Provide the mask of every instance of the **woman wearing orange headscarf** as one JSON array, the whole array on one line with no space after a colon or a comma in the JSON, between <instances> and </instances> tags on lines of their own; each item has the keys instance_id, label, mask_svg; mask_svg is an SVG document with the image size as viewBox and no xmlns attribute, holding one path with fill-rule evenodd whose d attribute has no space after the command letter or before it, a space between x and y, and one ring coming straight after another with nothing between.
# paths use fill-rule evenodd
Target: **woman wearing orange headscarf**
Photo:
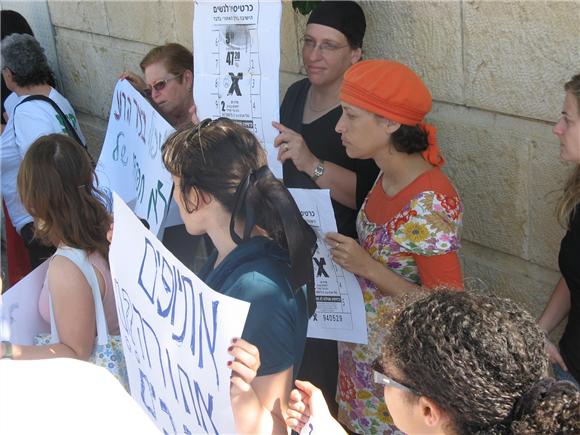
<instances>
[{"instance_id":1,"label":"woman wearing orange headscarf","mask_svg":"<svg viewBox=\"0 0 580 435\"><path fill-rule=\"evenodd\" d=\"M423 122L431 108L432 100L428 89L414 72L400 63L382 60L367 60L354 65L346 72L340 96L344 113L336 126L349 157L361 159L373 158L381 171L357 218L358 241L336 233L326 234L335 262L358 276L365 302L369 335L367 346L339 342L339 420L355 433L391 433L396 431L382 397L382 387L373 384L372 363L379 355L387 333L385 323L393 296L415 290L420 286L431 288L445 285L454 288L463 288L461 269L457 255L463 207L457 192L440 168L444 162L435 138L435 128Z\"/></svg>"}]
</instances>

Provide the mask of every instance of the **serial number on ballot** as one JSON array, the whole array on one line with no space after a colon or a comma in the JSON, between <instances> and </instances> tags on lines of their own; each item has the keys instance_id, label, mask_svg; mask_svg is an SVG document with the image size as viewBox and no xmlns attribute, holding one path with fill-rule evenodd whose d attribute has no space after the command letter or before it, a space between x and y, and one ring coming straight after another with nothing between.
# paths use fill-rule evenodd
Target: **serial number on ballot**
<instances>
[{"instance_id":1,"label":"serial number on ballot","mask_svg":"<svg viewBox=\"0 0 580 435\"><path fill-rule=\"evenodd\" d=\"M338 314L323 314L323 321L328 322L342 322L343 320L342 315Z\"/></svg>"}]
</instances>

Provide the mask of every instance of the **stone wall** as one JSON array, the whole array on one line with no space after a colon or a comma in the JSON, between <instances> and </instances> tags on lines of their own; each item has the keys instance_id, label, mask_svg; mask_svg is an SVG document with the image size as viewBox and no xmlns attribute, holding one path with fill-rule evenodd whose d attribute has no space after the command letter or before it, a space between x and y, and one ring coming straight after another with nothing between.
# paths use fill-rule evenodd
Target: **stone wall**
<instances>
[{"instance_id":1,"label":"stone wall","mask_svg":"<svg viewBox=\"0 0 580 435\"><path fill-rule=\"evenodd\" d=\"M466 277L481 278L487 287L494 288L523 303L536 314L540 311L558 278L556 259L562 231L557 225L553 213L554 201L571 167L559 162L558 140L551 134L552 123L558 118L563 98L562 84L580 70L580 2L526 1L500 2L469 0L441 2L409 1L362 2L368 21L365 58L383 57L400 61L415 69L431 89L435 102L430 121L438 127L438 137L448 162L446 170L458 188L466 206L462 258ZM48 1L65 93L79 110L85 113L82 119L97 143L108 114L115 79L123 69L137 70L140 58L155 45L174 40L192 48L193 2L68 2ZM282 23L281 96L292 82L302 76L299 39L305 27L305 18L293 12L289 3L285 3Z\"/></svg>"}]
</instances>

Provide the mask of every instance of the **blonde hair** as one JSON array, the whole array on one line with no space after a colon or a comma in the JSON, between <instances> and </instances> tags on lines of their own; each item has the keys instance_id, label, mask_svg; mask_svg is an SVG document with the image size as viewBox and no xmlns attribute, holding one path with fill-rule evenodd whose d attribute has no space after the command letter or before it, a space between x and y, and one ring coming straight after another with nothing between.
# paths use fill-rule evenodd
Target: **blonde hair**
<instances>
[{"instance_id":1,"label":"blonde hair","mask_svg":"<svg viewBox=\"0 0 580 435\"><path fill-rule=\"evenodd\" d=\"M569 229L571 220L576 208L580 203L580 164L578 164L566 184L562 195L560 198L556 207L556 214L559 222L564 228ZM566 92L576 97L576 101L578 110L580 113L580 74L576 74L570 81L565 84L564 88Z\"/></svg>"}]
</instances>

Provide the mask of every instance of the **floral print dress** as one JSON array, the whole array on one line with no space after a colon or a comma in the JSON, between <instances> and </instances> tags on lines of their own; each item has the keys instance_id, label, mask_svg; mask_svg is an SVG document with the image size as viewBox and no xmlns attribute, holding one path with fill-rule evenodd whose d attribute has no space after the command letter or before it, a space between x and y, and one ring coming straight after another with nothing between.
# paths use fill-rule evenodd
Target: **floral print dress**
<instances>
[{"instance_id":1,"label":"floral print dress","mask_svg":"<svg viewBox=\"0 0 580 435\"><path fill-rule=\"evenodd\" d=\"M432 191L423 191L417 195L391 219L385 224L379 225L370 221L365 212L370 194L360 211L357 220L357 230L360 243L371 256L397 274L414 283L420 284L420 278L413 255L431 256L444 254L458 250L460 245L459 232L461 227L462 205L458 196L450 196ZM355 432L361 434L401 434L394 425L383 398L383 386L373 383L371 364L380 355L386 332L385 320L393 305L391 297L382 295L373 282L357 277L362 289L366 312L368 329L368 345L339 342L339 382L337 396L339 407L339 420Z\"/></svg>"}]
</instances>

